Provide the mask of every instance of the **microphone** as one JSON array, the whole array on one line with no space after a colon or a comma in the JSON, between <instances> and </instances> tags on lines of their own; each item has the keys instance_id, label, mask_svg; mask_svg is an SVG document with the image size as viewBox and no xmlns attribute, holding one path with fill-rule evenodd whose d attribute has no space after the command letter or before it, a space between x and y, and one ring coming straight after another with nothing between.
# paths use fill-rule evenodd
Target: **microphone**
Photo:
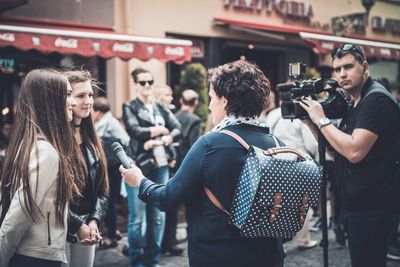
<instances>
[{"instance_id":1,"label":"microphone","mask_svg":"<svg viewBox=\"0 0 400 267\"><path fill-rule=\"evenodd\" d=\"M119 160L122 163L123 167L127 169L131 167L131 162L127 156L122 146L119 142L114 142L111 146L112 150L115 155Z\"/></svg>"}]
</instances>

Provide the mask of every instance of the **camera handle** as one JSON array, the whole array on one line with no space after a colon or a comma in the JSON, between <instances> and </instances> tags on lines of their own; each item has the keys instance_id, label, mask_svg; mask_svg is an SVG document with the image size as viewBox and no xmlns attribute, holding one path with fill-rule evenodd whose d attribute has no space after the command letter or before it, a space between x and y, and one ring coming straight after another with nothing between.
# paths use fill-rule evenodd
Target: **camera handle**
<instances>
[{"instance_id":1,"label":"camera handle","mask_svg":"<svg viewBox=\"0 0 400 267\"><path fill-rule=\"evenodd\" d=\"M318 142L319 160L322 167L323 172L322 173L321 198L322 233L322 239L320 244L323 248L323 253L324 267L329 267L328 252L328 237L327 214L327 194L326 190L327 186L327 181L326 158L326 152L327 142L325 138L320 130L318 130Z\"/></svg>"}]
</instances>

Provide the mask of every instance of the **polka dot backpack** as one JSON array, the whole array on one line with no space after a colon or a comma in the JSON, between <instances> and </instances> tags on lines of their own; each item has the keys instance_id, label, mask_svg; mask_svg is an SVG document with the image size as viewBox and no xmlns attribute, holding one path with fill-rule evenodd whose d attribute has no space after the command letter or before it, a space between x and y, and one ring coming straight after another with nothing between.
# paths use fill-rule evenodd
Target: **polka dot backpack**
<instances>
[{"instance_id":1,"label":"polka dot backpack","mask_svg":"<svg viewBox=\"0 0 400 267\"><path fill-rule=\"evenodd\" d=\"M322 179L321 169L317 163L309 156L289 147L279 147L278 141L274 138L277 147L263 150L255 146L250 146L237 134L227 130L220 131L235 138L248 152L237 184L232 206L230 211L226 210L211 191L206 186L204 189L207 195L214 205L228 215L231 223L239 229L242 236L252 238L269 237L291 239L303 227L309 206L315 206L319 196Z\"/></svg>"}]
</instances>

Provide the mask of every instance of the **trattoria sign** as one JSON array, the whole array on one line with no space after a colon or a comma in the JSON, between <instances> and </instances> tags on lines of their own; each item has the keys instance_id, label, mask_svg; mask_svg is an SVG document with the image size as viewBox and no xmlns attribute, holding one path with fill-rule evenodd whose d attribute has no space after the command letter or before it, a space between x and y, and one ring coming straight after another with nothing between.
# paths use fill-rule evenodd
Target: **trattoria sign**
<instances>
[{"instance_id":1,"label":"trattoria sign","mask_svg":"<svg viewBox=\"0 0 400 267\"><path fill-rule=\"evenodd\" d=\"M281 15L284 16L306 19L309 19L314 16L314 13L311 4L296 1L280 0L224 0L224 5L226 8L231 6L236 9L242 9L247 10L260 11L265 10L269 14L272 12L276 12Z\"/></svg>"}]
</instances>

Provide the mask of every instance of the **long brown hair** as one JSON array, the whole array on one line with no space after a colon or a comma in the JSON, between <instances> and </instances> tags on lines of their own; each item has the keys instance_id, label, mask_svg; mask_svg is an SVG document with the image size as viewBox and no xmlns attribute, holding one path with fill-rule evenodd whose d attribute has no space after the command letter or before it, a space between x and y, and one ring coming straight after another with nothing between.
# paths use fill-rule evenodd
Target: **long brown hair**
<instances>
[{"instance_id":1,"label":"long brown hair","mask_svg":"<svg viewBox=\"0 0 400 267\"><path fill-rule=\"evenodd\" d=\"M104 151L101 142L98 137L92 119L91 114L86 118L82 118L80 126L80 132L82 139L83 143L99 158L100 165L98 177L101 179L103 192L108 193L109 187L108 177L107 170L107 163ZM72 70L70 71L66 71L65 74L69 81L72 87L76 83L85 82L89 81L92 87L98 88L96 80L93 79L88 71L82 70ZM81 161L84 158L80 156L79 160Z\"/></svg>"},{"instance_id":2,"label":"long brown hair","mask_svg":"<svg viewBox=\"0 0 400 267\"><path fill-rule=\"evenodd\" d=\"M71 163L70 159L76 146L72 131L69 126L68 118L66 107L68 81L62 73L52 69L38 69L28 73L23 81L17 106L13 131L1 174L1 196L0 205L3 209L0 221L1 224L12 199L18 189L22 184L26 212L31 218L34 223L38 223L43 215L35 201L34 193L38 188L31 188L29 177L29 160L31 151L35 151L37 159L39 155L37 144L38 139L43 138L52 145L59 155L59 169L57 181L57 191L54 202L56 213L56 224L63 228L64 218L67 204L71 200L74 193L79 194L79 190L75 185L73 176L76 175L76 170ZM39 174L39 168L46 168L46 166L41 166L37 162L36 169Z\"/></svg>"}]
</instances>

